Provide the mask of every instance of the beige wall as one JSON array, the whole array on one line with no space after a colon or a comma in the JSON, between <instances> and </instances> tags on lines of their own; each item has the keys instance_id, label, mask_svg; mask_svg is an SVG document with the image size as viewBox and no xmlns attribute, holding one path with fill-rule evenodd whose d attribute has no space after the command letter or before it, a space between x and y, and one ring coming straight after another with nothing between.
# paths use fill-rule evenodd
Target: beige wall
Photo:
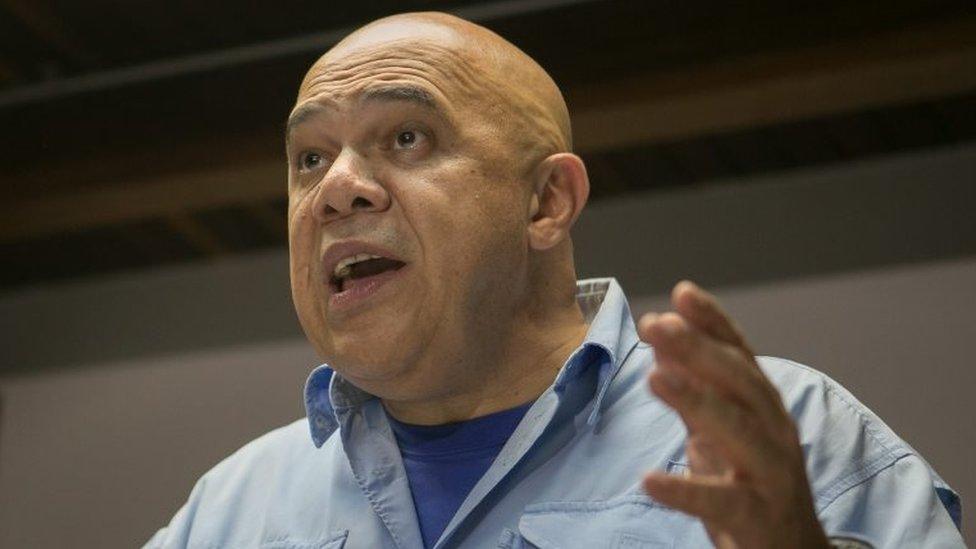
<instances>
[{"instance_id":1,"label":"beige wall","mask_svg":"<svg viewBox=\"0 0 976 549\"><path fill-rule=\"evenodd\" d=\"M0 428L0 549L122 548L138 546L168 520L188 494L197 477L242 444L266 431L303 415L301 387L315 360L303 339L230 349L98 365L86 368L2 381L3 416Z\"/></svg>"}]
</instances>

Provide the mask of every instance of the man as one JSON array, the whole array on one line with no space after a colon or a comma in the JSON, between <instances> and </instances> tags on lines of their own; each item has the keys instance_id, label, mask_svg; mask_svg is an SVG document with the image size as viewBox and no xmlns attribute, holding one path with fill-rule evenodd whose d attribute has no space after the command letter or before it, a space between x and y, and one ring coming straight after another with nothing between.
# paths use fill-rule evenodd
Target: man
<instances>
[{"instance_id":1,"label":"man","mask_svg":"<svg viewBox=\"0 0 976 549\"><path fill-rule=\"evenodd\" d=\"M843 538L883 546L960 546L957 497L913 450L843 389L819 373L783 360L758 359L710 294L685 281L673 289L674 312L644 316L635 327L621 289L611 278L576 282L569 231L587 199L589 185L582 161L571 152L570 120L560 92L544 70L514 46L482 27L442 14L409 14L379 20L353 33L318 60L305 77L288 123L290 261L293 298L305 335L329 364L314 371L305 386L308 417L254 441L204 475L181 510L147 547L701 547L827 547Z\"/></svg>"}]
</instances>

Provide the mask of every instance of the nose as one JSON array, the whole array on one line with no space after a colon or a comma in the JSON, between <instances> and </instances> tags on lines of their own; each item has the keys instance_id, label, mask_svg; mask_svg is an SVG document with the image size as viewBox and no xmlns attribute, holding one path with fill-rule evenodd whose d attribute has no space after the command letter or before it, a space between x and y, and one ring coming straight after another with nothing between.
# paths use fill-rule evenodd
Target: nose
<instances>
[{"instance_id":1,"label":"nose","mask_svg":"<svg viewBox=\"0 0 976 549\"><path fill-rule=\"evenodd\" d=\"M386 189L374 179L365 166L365 160L349 149L342 152L329 167L318 187L313 206L317 218L322 222L329 222L346 217L357 212L382 212L390 207L390 197Z\"/></svg>"}]
</instances>

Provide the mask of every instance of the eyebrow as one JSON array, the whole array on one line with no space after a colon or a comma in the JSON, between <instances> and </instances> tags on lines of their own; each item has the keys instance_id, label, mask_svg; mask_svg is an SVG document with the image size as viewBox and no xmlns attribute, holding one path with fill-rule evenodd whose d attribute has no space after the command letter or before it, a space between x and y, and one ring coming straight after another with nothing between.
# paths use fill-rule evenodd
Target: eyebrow
<instances>
[{"instance_id":1,"label":"eyebrow","mask_svg":"<svg viewBox=\"0 0 976 549\"><path fill-rule=\"evenodd\" d=\"M440 111L438 104L431 93L420 87L404 85L385 86L369 89L364 92L361 98L361 103L384 102L404 102L411 103L432 111ZM317 114L327 109L324 105L315 102L302 105L292 112L286 123L286 142L290 140L293 130Z\"/></svg>"},{"instance_id":2,"label":"eyebrow","mask_svg":"<svg viewBox=\"0 0 976 549\"><path fill-rule=\"evenodd\" d=\"M286 123L285 132L286 142L290 141L291 135L296 127L302 124L315 115L327 109L319 103L306 103L295 109L289 116Z\"/></svg>"},{"instance_id":3,"label":"eyebrow","mask_svg":"<svg viewBox=\"0 0 976 549\"><path fill-rule=\"evenodd\" d=\"M423 88L406 85L401 85L397 86L386 86L369 89L363 95L361 101L365 103L368 102L409 102L428 109L437 110L437 104L432 94Z\"/></svg>"}]
</instances>

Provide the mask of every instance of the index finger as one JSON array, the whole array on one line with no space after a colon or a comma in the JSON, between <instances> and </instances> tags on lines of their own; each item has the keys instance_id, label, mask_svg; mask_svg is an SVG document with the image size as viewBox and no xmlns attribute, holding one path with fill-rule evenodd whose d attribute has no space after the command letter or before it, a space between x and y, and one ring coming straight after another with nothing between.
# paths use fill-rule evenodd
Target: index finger
<instances>
[{"instance_id":1,"label":"index finger","mask_svg":"<svg viewBox=\"0 0 976 549\"><path fill-rule=\"evenodd\" d=\"M750 356L755 356L741 332L727 313L723 310L716 297L687 279L678 283L674 288L671 295L672 304L677 312L699 330L721 341L738 347L747 352Z\"/></svg>"},{"instance_id":2,"label":"index finger","mask_svg":"<svg viewBox=\"0 0 976 549\"><path fill-rule=\"evenodd\" d=\"M655 358L662 367L667 362L709 384L714 384L731 397L767 418L777 418L782 412L782 402L779 394L756 364L753 356L745 353L742 348L725 342L696 328L686 319L676 313L666 313L659 316L646 315L641 319L638 329L647 342L654 346Z\"/></svg>"}]
</instances>

